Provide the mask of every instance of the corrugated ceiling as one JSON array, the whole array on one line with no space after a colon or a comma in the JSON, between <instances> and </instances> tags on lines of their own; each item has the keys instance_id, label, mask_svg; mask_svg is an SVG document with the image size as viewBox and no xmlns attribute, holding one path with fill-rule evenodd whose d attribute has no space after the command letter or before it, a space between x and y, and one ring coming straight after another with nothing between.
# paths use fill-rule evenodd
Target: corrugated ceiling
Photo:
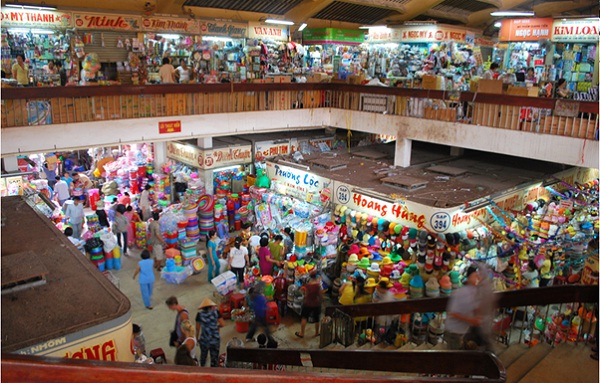
<instances>
[{"instance_id":1,"label":"corrugated ceiling","mask_svg":"<svg viewBox=\"0 0 600 383\"><path fill-rule=\"evenodd\" d=\"M460 25L463 23L459 21L454 19L437 17L433 17L426 15L422 14L412 19L418 21L435 21L439 24Z\"/></svg>"},{"instance_id":2,"label":"corrugated ceiling","mask_svg":"<svg viewBox=\"0 0 600 383\"><path fill-rule=\"evenodd\" d=\"M312 17L319 19L331 20L349 22L361 24L372 24L384 18L398 14L397 11L381 8L355 4L352 4L339 1L335 1Z\"/></svg>"},{"instance_id":3,"label":"corrugated ceiling","mask_svg":"<svg viewBox=\"0 0 600 383\"><path fill-rule=\"evenodd\" d=\"M255 12L260 13L282 15L284 14L302 2L302 0L186 0L183 6L188 6L223 9L229 10Z\"/></svg>"},{"instance_id":4,"label":"corrugated ceiling","mask_svg":"<svg viewBox=\"0 0 600 383\"><path fill-rule=\"evenodd\" d=\"M478 1L474 0L445 0L444 2L432 8L433 9L446 12L456 12L456 10L459 10L471 12L477 12L483 10L492 8L496 8L496 7L488 3Z\"/></svg>"}]
</instances>

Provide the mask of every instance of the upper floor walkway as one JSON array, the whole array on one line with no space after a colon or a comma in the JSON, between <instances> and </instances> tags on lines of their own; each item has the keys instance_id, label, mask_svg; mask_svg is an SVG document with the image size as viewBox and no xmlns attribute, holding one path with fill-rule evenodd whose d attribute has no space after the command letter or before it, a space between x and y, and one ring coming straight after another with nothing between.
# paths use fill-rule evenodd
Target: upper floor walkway
<instances>
[{"instance_id":1,"label":"upper floor walkway","mask_svg":"<svg viewBox=\"0 0 600 383\"><path fill-rule=\"evenodd\" d=\"M328 83L303 84L228 84L194 85L100 86L47 88L24 88L2 89L2 156L62 149L71 149L131 142L173 140L194 137L209 137L248 133L278 132L283 129L296 130L325 126L395 136L402 140L414 140L586 167L598 168L599 157L598 142L598 102L571 101L492 94L392 88ZM164 129L163 121L179 121L174 129Z\"/></svg>"}]
</instances>

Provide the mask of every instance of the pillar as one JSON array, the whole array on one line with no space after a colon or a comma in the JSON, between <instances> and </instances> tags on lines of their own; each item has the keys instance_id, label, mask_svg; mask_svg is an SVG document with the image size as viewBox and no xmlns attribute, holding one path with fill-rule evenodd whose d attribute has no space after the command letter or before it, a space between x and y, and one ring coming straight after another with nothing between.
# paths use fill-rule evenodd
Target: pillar
<instances>
[{"instance_id":1,"label":"pillar","mask_svg":"<svg viewBox=\"0 0 600 383\"><path fill-rule=\"evenodd\" d=\"M153 143L154 151L154 164L155 168L159 169L162 165L166 163L168 159L167 156L167 146L165 141L161 141L159 142L155 142Z\"/></svg>"},{"instance_id":2,"label":"pillar","mask_svg":"<svg viewBox=\"0 0 600 383\"><path fill-rule=\"evenodd\" d=\"M201 138L198 138L197 141L197 146L203 149L208 149L212 148L213 144L213 142L212 137L205 137Z\"/></svg>"},{"instance_id":3,"label":"pillar","mask_svg":"<svg viewBox=\"0 0 600 383\"><path fill-rule=\"evenodd\" d=\"M460 156L464 155L464 148L458 147L450 147L450 155L453 156Z\"/></svg>"},{"instance_id":4,"label":"pillar","mask_svg":"<svg viewBox=\"0 0 600 383\"><path fill-rule=\"evenodd\" d=\"M214 185L213 183L214 179L213 174L213 170L209 169L210 170L200 170L199 168L198 173L199 177L201 178L204 183L206 192L208 194L214 195Z\"/></svg>"},{"instance_id":5,"label":"pillar","mask_svg":"<svg viewBox=\"0 0 600 383\"><path fill-rule=\"evenodd\" d=\"M412 140L398 137L396 141L395 147L394 166L402 167L405 168L410 166L412 145Z\"/></svg>"}]
</instances>

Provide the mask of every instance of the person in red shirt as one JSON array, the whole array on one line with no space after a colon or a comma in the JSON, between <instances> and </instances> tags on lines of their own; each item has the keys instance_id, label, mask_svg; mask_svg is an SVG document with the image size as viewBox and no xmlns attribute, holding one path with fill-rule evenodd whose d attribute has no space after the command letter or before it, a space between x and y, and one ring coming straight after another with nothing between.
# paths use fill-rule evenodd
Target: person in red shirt
<instances>
[{"instance_id":1,"label":"person in red shirt","mask_svg":"<svg viewBox=\"0 0 600 383\"><path fill-rule=\"evenodd\" d=\"M320 279L318 278L316 273L311 273L309 282L300 289L304 291L304 299L301 314L301 328L299 332L295 332L295 335L300 338L303 338L305 333L305 328L309 317L312 316L315 322L315 336L320 335L320 319L322 299L322 291Z\"/></svg>"}]
</instances>

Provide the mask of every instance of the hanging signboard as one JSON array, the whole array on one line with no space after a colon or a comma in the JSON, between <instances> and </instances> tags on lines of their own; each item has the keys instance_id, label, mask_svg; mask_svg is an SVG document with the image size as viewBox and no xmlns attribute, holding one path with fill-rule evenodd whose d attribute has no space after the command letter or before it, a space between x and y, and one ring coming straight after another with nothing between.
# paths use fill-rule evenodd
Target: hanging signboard
<instances>
[{"instance_id":1,"label":"hanging signboard","mask_svg":"<svg viewBox=\"0 0 600 383\"><path fill-rule=\"evenodd\" d=\"M192 34L199 34L200 32L199 24L196 20L180 18L156 17L142 17L141 24L142 29L146 31L166 32Z\"/></svg>"},{"instance_id":2,"label":"hanging signboard","mask_svg":"<svg viewBox=\"0 0 600 383\"><path fill-rule=\"evenodd\" d=\"M552 36L551 40L554 42L574 42L581 43L588 42L597 43L600 38L600 21L597 17L590 19L554 19L552 25Z\"/></svg>"},{"instance_id":3,"label":"hanging signboard","mask_svg":"<svg viewBox=\"0 0 600 383\"><path fill-rule=\"evenodd\" d=\"M223 22L219 21L199 20L199 29L201 34L205 36L213 36L218 37L218 36L234 38L245 38L247 35L248 27L248 23L236 22Z\"/></svg>"},{"instance_id":4,"label":"hanging signboard","mask_svg":"<svg viewBox=\"0 0 600 383\"><path fill-rule=\"evenodd\" d=\"M279 26L275 25L250 22L248 28L248 37L254 39L276 40L279 41L288 41L288 28L284 26Z\"/></svg>"},{"instance_id":5,"label":"hanging signboard","mask_svg":"<svg viewBox=\"0 0 600 383\"><path fill-rule=\"evenodd\" d=\"M159 122L159 134L177 133L181 132L181 121L179 120L176 120L172 121L163 121Z\"/></svg>"},{"instance_id":6,"label":"hanging signboard","mask_svg":"<svg viewBox=\"0 0 600 383\"><path fill-rule=\"evenodd\" d=\"M502 20L502 24L499 33L499 41L506 41L510 42L515 41L537 41L544 38L549 39L551 36L551 32L553 20L552 18L539 18L527 19L508 19Z\"/></svg>"},{"instance_id":7,"label":"hanging signboard","mask_svg":"<svg viewBox=\"0 0 600 383\"><path fill-rule=\"evenodd\" d=\"M270 162L266 162L266 173L269 178L276 183L276 189L279 194L291 196L312 204L320 205L327 201L329 197L326 193L321 193L326 189L330 188L331 180L306 171Z\"/></svg>"},{"instance_id":8,"label":"hanging signboard","mask_svg":"<svg viewBox=\"0 0 600 383\"><path fill-rule=\"evenodd\" d=\"M250 161L252 156L251 145L236 146L227 148L209 149L202 149L198 147L190 145L174 142L167 142L167 157L196 168L207 170L231 165L242 164Z\"/></svg>"},{"instance_id":9,"label":"hanging signboard","mask_svg":"<svg viewBox=\"0 0 600 383\"><path fill-rule=\"evenodd\" d=\"M409 43L437 43L445 41L452 40L458 43L467 43L467 30L455 27L443 25L411 25L391 29L389 28L374 28L370 29L367 38L367 42L386 42ZM474 36L473 32L469 31L470 36Z\"/></svg>"},{"instance_id":10,"label":"hanging signboard","mask_svg":"<svg viewBox=\"0 0 600 383\"><path fill-rule=\"evenodd\" d=\"M36 28L51 29L72 27L72 16L69 12L54 11L34 10L22 9L10 7L2 7L1 10L2 14L1 21L2 28L10 28L14 27L27 28Z\"/></svg>"},{"instance_id":11,"label":"hanging signboard","mask_svg":"<svg viewBox=\"0 0 600 383\"><path fill-rule=\"evenodd\" d=\"M140 30L141 20L140 16L113 14L103 14L89 13L73 13L74 26L81 29L105 30L120 31L133 31Z\"/></svg>"},{"instance_id":12,"label":"hanging signboard","mask_svg":"<svg viewBox=\"0 0 600 383\"><path fill-rule=\"evenodd\" d=\"M303 44L333 44L356 45L361 44L365 42L365 33L361 30L351 30L335 28L312 28L303 30Z\"/></svg>"},{"instance_id":13,"label":"hanging signboard","mask_svg":"<svg viewBox=\"0 0 600 383\"><path fill-rule=\"evenodd\" d=\"M289 138L284 140L276 140L257 142L254 145L255 161L263 161L266 159L278 156L279 155L286 155L290 154L290 142Z\"/></svg>"}]
</instances>

